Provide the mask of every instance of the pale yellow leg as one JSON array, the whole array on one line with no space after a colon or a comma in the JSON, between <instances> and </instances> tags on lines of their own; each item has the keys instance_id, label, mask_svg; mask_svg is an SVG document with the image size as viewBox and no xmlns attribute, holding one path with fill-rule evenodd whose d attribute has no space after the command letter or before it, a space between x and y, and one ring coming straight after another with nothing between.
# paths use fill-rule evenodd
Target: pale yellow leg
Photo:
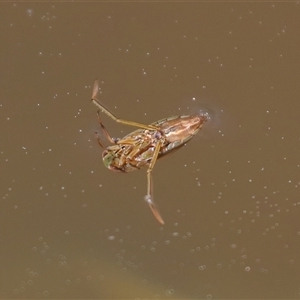
<instances>
[{"instance_id":1,"label":"pale yellow leg","mask_svg":"<svg viewBox=\"0 0 300 300\"><path fill-rule=\"evenodd\" d=\"M158 130L159 128L155 126L151 125L147 125L131 121L120 119L115 116L107 109L103 106L97 98L96 98L98 93L99 87L98 81L96 80L93 88L92 101L100 110L115 121L115 122L120 123L122 124L136 127L151 130Z\"/></svg>"},{"instance_id":2,"label":"pale yellow leg","mask_svg":"<svg viewBox=\"0 0 300 300\"><path fill-rule=\"evenodd\" d=\"M151 161L147 171L147 194L145 197L145 199L149 206L152 212L159 223L164 224L164 222L154 202L153 201L153 188L152 171L157 159L161 146L160 142L159 142L156 147Z\"/></svg>"}]
</instances>

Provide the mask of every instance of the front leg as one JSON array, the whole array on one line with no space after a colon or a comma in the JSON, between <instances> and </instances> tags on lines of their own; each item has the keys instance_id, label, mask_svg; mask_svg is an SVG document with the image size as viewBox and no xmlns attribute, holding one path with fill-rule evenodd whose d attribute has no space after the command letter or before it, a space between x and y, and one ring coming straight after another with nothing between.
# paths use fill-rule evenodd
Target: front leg
<instances>
[{"instance_id":1,"label":"front leg","mask_svg":"<svg viewBox=\"0 0 300 300\"><path fill-rule=\"evenodd\" d=\"M98 109L97 113L98 117L98 121L100 125L102 130L104 133L106 137L112 144L116 144L118 140L119 139L111 137L107 130L103 124L100 118L99 112L100 112ZM98 136L98 143L101 145L101 143L99 141L100 140Z\"/></svg>"}]
</instances>

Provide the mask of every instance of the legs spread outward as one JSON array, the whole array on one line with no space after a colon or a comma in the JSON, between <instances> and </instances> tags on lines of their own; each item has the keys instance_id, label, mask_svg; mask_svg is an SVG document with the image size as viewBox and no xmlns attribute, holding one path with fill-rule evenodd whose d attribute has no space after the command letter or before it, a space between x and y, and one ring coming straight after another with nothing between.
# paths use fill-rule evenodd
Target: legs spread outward
<instances>
[{"instance_id":1,"label":"legs spread outward","mask_svg":"<svg viewBox=\"0 0 300 300\"><path fill-rule=\"evenodd\" d=\"M165 223L164 222L154 202L153 201L153 188L152 171L158 156L161 145L159 142L156 146L153 156L147 171L147 194L145 197L145 199L149 206L152 212L159 223L163 225Z\"/></svg>"},{"instance_id":2,"label":"legs spread outward","mask_svg":"<svg viewBox=\"0 0 300 300\"><path fill-rule=\"evenodd\" d=\"M100 101L96 98L98 93L99 88L98 81L96 80L93 88L92 101L99 109L98 114L98 119L102 130L107 138L112 144L116 144L117 140L111 137L105 127L100 120L99 112L100 110L116 122L122 124L136 127L148 130L160 130L160 128L156 126L152 125L147 125L131 121L120 119L115 116L107 109L102 105ZM162 141L159 140L156 144L155 149L153 155L147 171L147 195L144 197L155 217L160 224L165 224L153 200L153 188L152 175L152 171L157 159L160 149L162 145ZM100 146L104 148L104 147L97 133L96 134L97 140Z\"/></svg>"}]
</instances>

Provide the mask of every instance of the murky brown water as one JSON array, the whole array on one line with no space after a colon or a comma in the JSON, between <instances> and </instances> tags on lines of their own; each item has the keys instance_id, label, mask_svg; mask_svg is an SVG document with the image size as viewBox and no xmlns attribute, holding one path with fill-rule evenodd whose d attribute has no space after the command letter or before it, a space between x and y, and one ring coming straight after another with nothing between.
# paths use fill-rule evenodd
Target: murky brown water
<instances>
[{"instance_id":1,"label":"murky brown water","mask_svg":"<svg viewBox=\"0 0 300 300\"><path fill-rule=\"evenodd\" d=\"M299 197L300 177L300 87L299 83L300 7L299 3L33 3L1 4L1 87L0 91L1 141L0 153L1 183L0 225L1 249L0 298L208 298L300 298L300 201ZM96 77L101 83L101 100L119 117L144 123L150 123L165 117L181 114L194 114L201 110L209 111L212 119L186 147L158 162L154 170L155 199L166 223L163 227L158 224L143 200L146 190L146 170L124 174L112 173L102 165L101 150L94 137L94 131L99 130L95 107L90 103L91 89ZM134 129L115 123L104 115L103 122L114 137L121 137Z\"/></svg>"}]
</instances>

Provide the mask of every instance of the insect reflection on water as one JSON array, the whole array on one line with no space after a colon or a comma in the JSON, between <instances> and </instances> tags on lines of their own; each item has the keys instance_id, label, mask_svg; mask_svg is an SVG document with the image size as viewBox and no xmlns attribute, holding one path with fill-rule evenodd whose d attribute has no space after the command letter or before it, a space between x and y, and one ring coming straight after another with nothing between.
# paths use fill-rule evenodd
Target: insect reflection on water
<instances>
[{"instance_id":1,"label":"insect reflection on water","mask_svg":"<svg viewBox=\"0 0 300 300\"><path fill-rule=\"evenodd\" d=\"M194 136L208 119L208 114L196 115L183 115L166 118L147 125L118 118L102 105L97 98L99 87L98 81L96 80L93 88L92 101L98 108L98 119L102 130L108 140L112 145L105 148L100 139L99 135L96 133L97 140L100 146L105 149L102 154L104 164L109 170L126 173L131 171L138 170L144 166L148 167L147 172L147 192L145 199L155 217L160 224L165 224L153 200L153 186L152 171L157 159L166 155L180 148ZM139 128L122 138L112 138L101 121L99 113L101 111L118 123Z\"/></svg>"}]
</instances>

